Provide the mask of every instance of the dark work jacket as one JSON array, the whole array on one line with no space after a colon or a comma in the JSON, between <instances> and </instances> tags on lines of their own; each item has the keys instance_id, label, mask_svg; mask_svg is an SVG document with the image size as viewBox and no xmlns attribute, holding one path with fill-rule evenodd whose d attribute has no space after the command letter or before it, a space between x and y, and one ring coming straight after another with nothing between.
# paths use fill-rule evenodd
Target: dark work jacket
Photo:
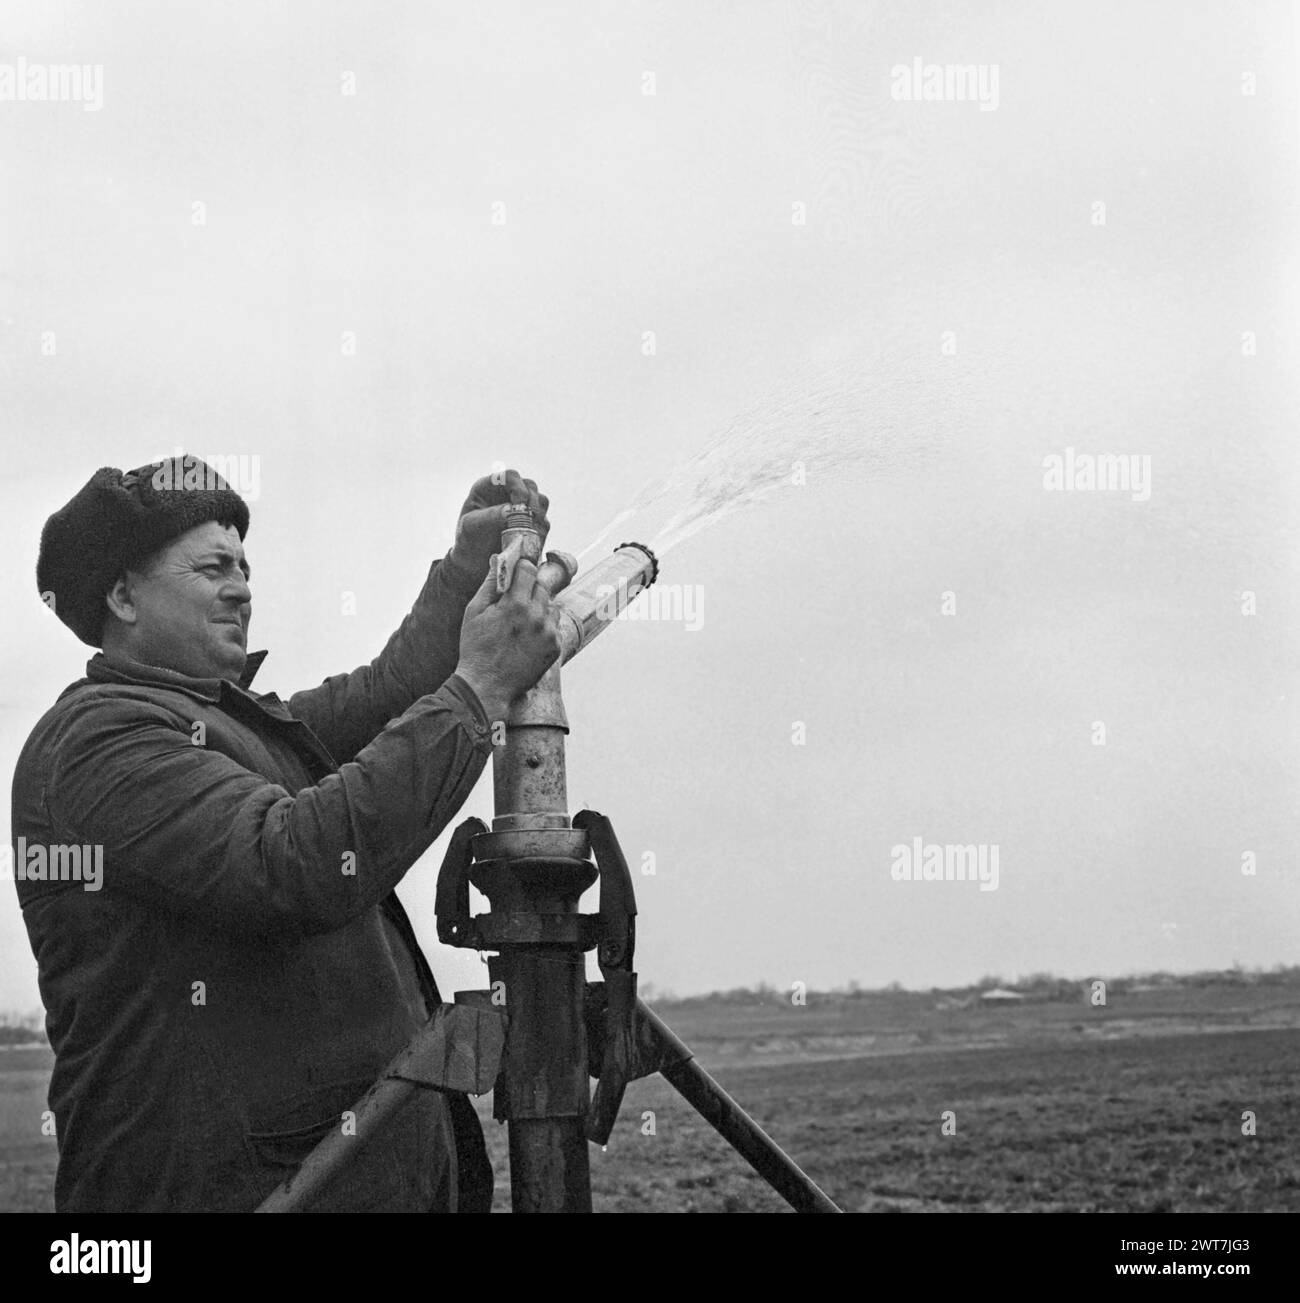
<instances>
[{"instance_id":1,"label":"dark work jacket","mask_svg":"<svg viewBox=\"0 0 1300 1303\"><path fill-rule=\"evenodd\" d=\"M430 1014L439 994L394 888L464 803L491 754L489 724L473 691L455 673L462 611L475 585L436 562L415 606L375 662L282 701L246 688L265 653L251 654L241 686L97 656L37 724L17 762L13 802L15 872L56 1060L49 1095L60 1147L55 1200L58 1211L234 1211L255 1209L359 1099ZM337 1211L487 1210L493 1183L478 1121L467 1099L422 1089L376 1142L367 1146L317 1207ZM101 885L25 874L34 846L102 847Z\"/></svg>"}]
</instances>

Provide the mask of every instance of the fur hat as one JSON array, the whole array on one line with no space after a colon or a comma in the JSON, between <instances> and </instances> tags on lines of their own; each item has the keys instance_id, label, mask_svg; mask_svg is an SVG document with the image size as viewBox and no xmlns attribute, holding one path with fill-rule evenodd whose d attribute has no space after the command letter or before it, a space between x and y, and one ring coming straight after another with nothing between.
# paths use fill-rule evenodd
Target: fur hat
<instances>
[{"instance_id":1,"label":"fur hat","mask_svg":"<svg viewBox=\"0 0 1300 1303\"><path fill-rule=\"evenodd\" d=\"M114 468L101 468L66 505L54 513L43 527L37 569L38 591L59 617L85 644L99 648L107 612L104 598L126 568L135 567L172 539L208 521L235 526L242 541L249 525L249 511L244 501L211 466L196 457L183 456L152 463L126 473Z\"/></svg>"}]
</instances>

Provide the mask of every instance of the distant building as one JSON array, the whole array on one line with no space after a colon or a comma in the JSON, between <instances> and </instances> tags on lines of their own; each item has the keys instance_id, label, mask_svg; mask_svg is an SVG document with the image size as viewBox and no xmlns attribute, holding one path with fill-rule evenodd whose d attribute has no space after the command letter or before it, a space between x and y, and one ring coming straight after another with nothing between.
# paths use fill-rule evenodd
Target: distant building
<instances>
[{"instance_id":1,"label":"distant building","mask_svg":"<svg viewBox=\"0 0 1300 1303\"><path fill-rule=\"evenodd\" d=\"M994 988L982 993L980 998L985 1001L1019 1001L1024 999L1023 994L1003 988Z\"/></svg>"}]
</instances>

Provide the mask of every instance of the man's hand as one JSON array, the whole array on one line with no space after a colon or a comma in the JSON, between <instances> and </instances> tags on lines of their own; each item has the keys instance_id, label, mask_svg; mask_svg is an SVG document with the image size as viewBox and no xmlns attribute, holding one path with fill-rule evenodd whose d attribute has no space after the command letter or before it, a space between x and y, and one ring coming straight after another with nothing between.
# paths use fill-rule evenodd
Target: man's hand
<instances>
[{"instance_id":1,"label":"man's hand","mask_svg":"<svg viewBox=\"0 0 1300 1303\"><path fill-rule=\"evenodd\" d=\"M460 640L460 658L455 672L473 689L490 721L506 718L511 701L534 685L559 656L561 648L556 612L546 588L537 583L537 567L519 556L516 548L512 554L491 556L487 576L465 609ZM513 565L513 573L508 589L498 594L498 572Z\"/></svg>"},{"instance_id":2,"label":"man's hand","mask_svg":"<svg viewBox=\"0 0 1300 1303\"><path fill-rule=\"evenodd\" d=\"M488 568L490 558L501 549L501 533L510 504L523 503L529 506L544 544L549 529L547 497L539 492L535 481L523 478L512 468L483 478L474 484L462 508L451 558L456 567L476 582L481 581Z\"/></svg>"}]
</instances>

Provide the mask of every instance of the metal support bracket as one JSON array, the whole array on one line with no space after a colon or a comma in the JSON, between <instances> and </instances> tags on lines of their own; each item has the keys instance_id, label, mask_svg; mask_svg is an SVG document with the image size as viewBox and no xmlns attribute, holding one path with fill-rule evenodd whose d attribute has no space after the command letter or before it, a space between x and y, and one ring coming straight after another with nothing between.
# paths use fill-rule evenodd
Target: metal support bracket
<instances>
[{"instance_id":1,"label":"metal support bracket","mask_svg":"<svg viewBox=\"0 0 1300 1303\"><path fill-rule=\"evenodd\" d=\"M591 1073L599 1079L586 1122L587 1139L602 1145L608 1141L616 1121L634 1060L637 1030L637 977L634 967L636 907L633 880L609 819L596 811L583 810L574 817L574 827L587 832L598 867L600 890L597 956L606 994L599 1064Z\"/></svg>"},{"instance_id":2,"label":"metal support bracket","mask_svg":"<svg viewBox=\"0 0 1300 1303\"><path fill-rule=\"evenodd\" d=\"M438 1006L430 1022L386 1069L384 1077L448 1091L482 1096L492 1089L498 1073L506 1039L506 1018L502 1012L458 1002Z\"/></svg>"}]
</instances>

